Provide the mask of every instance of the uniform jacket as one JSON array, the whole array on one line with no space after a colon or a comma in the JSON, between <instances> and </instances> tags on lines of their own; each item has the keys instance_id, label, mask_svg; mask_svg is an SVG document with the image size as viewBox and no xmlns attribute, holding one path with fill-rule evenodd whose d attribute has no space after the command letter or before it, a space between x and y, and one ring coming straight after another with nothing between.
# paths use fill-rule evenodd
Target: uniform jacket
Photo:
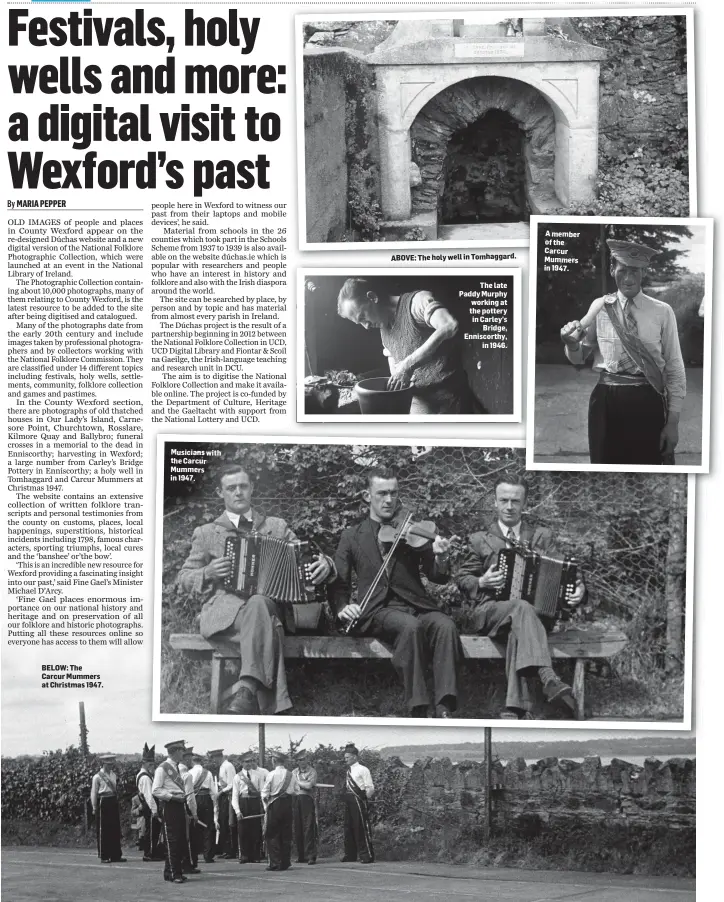
<instances>
[{"instance_id":1,"label":"uniform jacket","mask_svg":"<svg viewBox=\"0 0 724 902\"><path fill-rule=\"evenodd\" d=\"M190 552L179 573L177 585L183 591L200 596L204 599L200 620L200 631L203 636L209 637L232 626L243 602L238 596L226 591L221 580L212 581L204 578L204 568L214 560L224 556L226 538L237 535L237 531L225 512L215 520L194 530ZM294 541L296 536L283 519L265 516L262 512L252 511L252 528L260 534L287 541Z\"/></svg>"},{"instance_id":2,"label":"uniform jacket","mask_svg":"<svg viewBox=\"0 0 724 902\"><path fill-rule=\"evenodd\" d=\"M432 582L443 584L449 580L449 573L441 571L438 567L434 553L429 545L420 550L413 549L403 542L398 546L389 573L383 575L358 625L364 630L372 615L383 606L389 591L393 590L398 597L424 611L438 611L438 607L428 596L422 584L420 570ZM357 603L361 603L382 564L382 557L375 534L372 520L368 517L360 523L343 531L335 557L337 576L331 587L332 602L337 613L350 602L352 572L356 572L358 587Z\"/></svg>"},{"instance_id":3,"label":"uniform jacket","mask_svg":"<svg viewBox=\"0 0 724 902\"><path fill-rule=\"evenodd\" d=\"M468 553L458 571L456 578L457 585L466 597L474 601L484 601L495 600L494 593L479 589L478 580L497 560L498 552L507 546L507 542L496 520L486 528L470 535ZM555 554L556 552L551 531L545 527L529 525L523 520L521 523L520 538L521 543L540 553Z\"/></svg>"}]
</instances>

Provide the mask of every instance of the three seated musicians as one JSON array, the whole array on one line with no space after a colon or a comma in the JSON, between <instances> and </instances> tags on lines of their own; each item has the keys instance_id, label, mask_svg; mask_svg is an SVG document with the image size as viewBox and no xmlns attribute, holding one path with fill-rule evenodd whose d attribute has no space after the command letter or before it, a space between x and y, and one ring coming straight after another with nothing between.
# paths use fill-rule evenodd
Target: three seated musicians
<instances>
[{"instance_id":1,"label":"three seated musicians","mask_svg":"<svg viewBox=\"0 0 724 902\"><path fill-rule=\"evenodd\" d=\"M363 495L369 514L342 532L334 559L315 549L302 567L279 561L298 540L284 521L252 508L253 478L239 465L227 465L219 470L216 492L226 508L216 520L195 530L191 551L179 574L178 585L205 598L200 617L201 634L208 638L231 637L240 644L240 689L225 713L244 714L281 712L293 705L287 688L283 654L284 604L273 595L284 593L266 573L248 587L237 573L243 571L227 539L240 533L272 537L279 541L258 547L242 543L239 555L272 556L267 569L298 570L303 588L292 589L304 595L323 588L340 630L353 636L377 636L393 647L392 664L402 683L405 702L410 716L451 717L458 705L458 667L463 654L457 627L427 591L422 578L443 585L454 579L462 595L472 604L475 633L506 642L507 699L500 716L505 719L533 719L535 706L534 686L539 681L545 701L570 718L576 710L572 690L553 670L547 636L561 611L573 611L584 599L587 593L580 571L558 552L551 530L528 523L524 515L528 492L527 482L515 474L502 476L494 486L495 519L469 535L467 552L454 575L450 563L450 539L438 535L434 523L422 522L403 504L397 475L387 467L370 469ZM429 695L426 674L429 666L433 676L433 696Z\"/></svg>"}]
</instances>

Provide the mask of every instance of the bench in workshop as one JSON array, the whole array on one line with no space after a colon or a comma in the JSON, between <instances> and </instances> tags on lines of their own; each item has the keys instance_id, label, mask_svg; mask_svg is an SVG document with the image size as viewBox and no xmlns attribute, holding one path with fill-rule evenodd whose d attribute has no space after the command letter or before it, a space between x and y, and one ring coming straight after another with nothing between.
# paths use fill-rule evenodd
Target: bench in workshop
<instances>
[{"instance_id":1,"label":"bench in workshop","mask_svg":"<svg viewBox=\"0 0 724 902\"><path fill-rule=\"evenodd\" d=\"M628 638L621 631L594 624L581 628L570 628L549 634L549 645L553 660L574 660L573 691L576 703L576 719L583 720L585 707L585 661L590 660L602 660L611 658L625 647ZM392 657L392 648L375 638L340 636L290 635L284 639L284 659L327 660L358 659L388 659ZM172 634L169 641L172 648L188 656L198 658L211 658L211 712L218 715L239 689L239 682L229 682L224 669L225 661L239 661L239 644L227 641L208 640L197 634ZM483 636L465 635L461 637L465 658L479 660L505 660L505 644Z\"/></svg>"}]
</instances>

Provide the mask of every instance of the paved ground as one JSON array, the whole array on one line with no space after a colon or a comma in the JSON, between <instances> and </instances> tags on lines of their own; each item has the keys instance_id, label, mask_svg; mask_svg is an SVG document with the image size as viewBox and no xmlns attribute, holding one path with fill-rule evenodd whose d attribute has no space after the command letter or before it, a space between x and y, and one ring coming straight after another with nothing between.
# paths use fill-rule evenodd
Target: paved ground
<instances>
[{"instance_id":1,"label":"paved ground","mask_svg":"<svg viewBox=\"0 0 724 902\"><path fill-rule=\"evenodd\" d=\"M161 863L143 863L133 852L126 864L101 864L91 851L46 848L4 847L2 857L2 893L7 902L164 902L171 899L222 902L281 900L309 900L313 902L376 902L381 899L409 899L419 902L466 902L476 900L507 902L649 902L695 902L695 882L689 879L636 877L552 871L528 871L508 869L480 869L402 862L382 862L369 866L322 860L314 867L296 865L284 873L267 873L262 865L243 865L228 861L202 866L204 873L190 877L184 886L164 883Z\"/></svg>"},{"instance_id":2,"label":"paved ground","mask_svg":"<svg viewBox=\"0 0 724 902\"><path fill-rule=\"evenodd\" d=\"M587 418L589 396L599 377L589 369L578 370L567 364L556 365L546 364L535 366L535 462L540 463L588 463ZM676 452L676 464L700 465L701 461L702 421L702 368L687 368L687 395L680 422L680 440Z\"/></svg>"},{"instance_id":3,"label":"paved ground","mask_svg":"<svg viewBox=\"0 0 724 902\"><path fill-rule=\"evenodd\" d=\"M498 241L500 247L505 248L505 241L509 239L523 239L528 240L530 236L530 227L528 222L514 222L512 223L494 223L478 224L442 225L438 226L438 240L443 240L453 242L457 240L463 241L480 240Z\"/></svg>"}]
</instances>

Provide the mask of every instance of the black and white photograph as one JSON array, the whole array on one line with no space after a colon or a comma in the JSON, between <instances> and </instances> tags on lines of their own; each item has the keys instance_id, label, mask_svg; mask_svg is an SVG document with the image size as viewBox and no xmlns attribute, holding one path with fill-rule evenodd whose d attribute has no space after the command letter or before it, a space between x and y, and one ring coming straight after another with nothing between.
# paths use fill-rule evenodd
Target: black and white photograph
<instances>
[{"instance_id":1,"label":"black and white photograph","mask_svg":"<svg viewBox=\"0 0 724 902\"><path fill-rule=\"evenodd\" d=\"M535 217L532 222L528 388L528 466L532 469L590 469L602 471L709 472L710 367L713 258L712 220L587 217Z\"/></svg>"},{"instance_id":2,"label":"black and white photograph","mask_svg":"<svg viewBox=\"0 0 724 902\"><path fill-rule=\"evenodd\" d=\"M419 248L420 242L442 246L528 246L530 215L696 216L694 100L693 10L630 9L619 15L597 15L588 9L536 17L530 11L419 13L362 14L341 19L331 15L297 16L297 46L300 249L305 250L335 247L351 252L380 242Z\"/></svg>"},{"instance_id":3,"label":"black and white photograph","mask_svg":"<svg viewBox=\"0 0 724 902\"><path fill-rule=\"evenodd\" d=\"M164 882L189 885L180 891L229 901L240 896L259 902L277 896L298 900L351 898L359 902L413 893L421 902L476 897L504 898L512 902L584 896L592 902L619 900L692 902L695 888L697 742L693 735L667 732L454 728L442 734L420 727L342 725L158 724L133 716L127 697L119 708L64 697L42 732L57 751L44 753L38 731L27 729L27 708L6 732L3 763L4 892L8 898L40 902L54 897L84 901L162 897ZM113 838L118 854L104 863L98 859L100 829ZM85 806L94 785L102 785L93 811ZM21 843L29 831L35 836L35 846ZM179 800L186 791L188 815Z\"/></svg>"},{"instance_id":4,"label":"black and white photograph","mask_svg":"<svg viewBox=\"0 0 724 902\"><path fill-rule=\"evenodd\" d=\"M160 441L154 669L154 719L211 722L263 716L330 723L336 718L435 721L441 729L457 720L568 723L689 727L690 701L693 493L686 476L526 473L523 448L508 444L482 447L458 440L435 443L258 439L252 440L166 436Z\"/></svg>"},{"instance_id":5,"label":"black and white photograph","mask_svg":"<svg viewBox=\"0 0 724 902\"><path fill-rule=\"evenodd\" d=\"M298 271L297 419L301 422L463 422L467 421L520 422L521 418L521 272L516 269L408 269L332 270Z\"/></svg>"}]
</instances>

